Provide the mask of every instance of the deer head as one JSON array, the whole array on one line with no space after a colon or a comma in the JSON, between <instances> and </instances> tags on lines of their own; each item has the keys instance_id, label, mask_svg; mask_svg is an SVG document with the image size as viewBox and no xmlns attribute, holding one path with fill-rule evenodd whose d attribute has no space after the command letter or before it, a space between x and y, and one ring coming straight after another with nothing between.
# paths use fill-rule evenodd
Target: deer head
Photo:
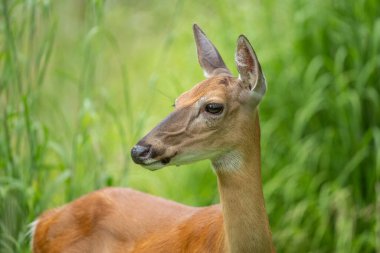
<instances>
[{"instance_id":1,"label":"deer head","mask_svg":"<svg viewBox=\"0 0 380 253\"><path fill-rule=\"evenodd\" d=\"M174 111L171 113L132 148L131 153L134 162L151 170L155 170L170 165L180 165L210 158L214 163L219 161L228 154L233 154L233 159L239 159L243 156L247 138L252 135L257 115L257 107L266 91L266 82L256 55L246 36L240 35L237 42L235 61L239 74L239 78L233 77L216 48L197 25L193 25L193 30L196 43L199 62L207 79L199 83L176 99Z\"/></svg>"}]
</instances>

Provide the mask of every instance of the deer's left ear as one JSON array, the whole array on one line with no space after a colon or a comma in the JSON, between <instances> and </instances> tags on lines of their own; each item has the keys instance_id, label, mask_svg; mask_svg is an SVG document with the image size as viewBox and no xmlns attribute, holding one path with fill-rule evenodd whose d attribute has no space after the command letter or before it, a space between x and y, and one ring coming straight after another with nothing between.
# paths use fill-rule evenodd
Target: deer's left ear
<instances>
[{"instance_id":1,"label":"deer's left ear","mask_svg":"<svg viewBox=\"0 0 380 253\"><path fill-rule=\"evenodd\" d=\"M211 41L207 37L203 31L202 31L198 25L194 24L193 27L194 36L197 48L198 59L201 66L204 72L204 74L207 78L210 77L220 75L222 74L232 76L231 72L228 69L218 51Z\"/></svg>"},{"instance_id":2,"label":"deer's left ear","mask_svg":"<svg viewBox=\"0 0 380 253\"><path fill-rule=\"evenodd\" d=\"M248 40L244 35L240 35L237 42L237 47L235 56L235 60L239 74L239 79L242 81L243 87L249 90L255 99L258 104L264 95L266 91L266 83L265 78L262 72L260 64L256 55L253 49Z\"/></svg>"}]
</instances>

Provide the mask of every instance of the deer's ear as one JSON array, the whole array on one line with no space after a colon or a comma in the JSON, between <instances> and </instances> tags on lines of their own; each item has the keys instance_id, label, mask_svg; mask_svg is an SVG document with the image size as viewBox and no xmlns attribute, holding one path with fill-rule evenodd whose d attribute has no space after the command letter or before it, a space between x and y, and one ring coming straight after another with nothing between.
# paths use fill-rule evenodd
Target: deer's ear
<instances>
[{"instance_id":1,"label":"deer's ear","mask_svg":"<svg viewBox=\"0 0 380 253\"><path fill-rule=\"evenodd\" d=\"M228 75L232 75L226 66L223 60L218 51L212 43L206 36L204 32L202 31L198 25L194 24L193 27L194 37L196 42L198 57L199 62L203 70L206 77L210 77L222 74Z\"/></svg>"},{"instance_id":2,"label":"deer's ear","mask_svg":"<svg viewBox=\"0 0 380 253\"><path fill-rule=\"evenodd\" d=\"M258 102L259 102L264 95L266 91L266 83L265 78L262 72L260 64L256 55L253 49L248 40L244 35L240 35L237 42L237 47L235 56L235 60L239 74L239 78L242 82L244 88L249 89Z\"/></svg>"}]
</instances>

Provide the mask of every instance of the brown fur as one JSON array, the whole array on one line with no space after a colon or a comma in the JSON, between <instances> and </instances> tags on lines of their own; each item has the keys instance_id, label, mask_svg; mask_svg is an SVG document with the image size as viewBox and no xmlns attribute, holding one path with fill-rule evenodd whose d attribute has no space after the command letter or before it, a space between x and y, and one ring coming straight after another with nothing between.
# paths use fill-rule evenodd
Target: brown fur
<instances>
[{"instance_id":1,"label":"brown fur","mask_svg":"<svg viewBox=\"0 0 380 253\"><path fill-rule=\"evenodd\" d=\"M132 190L123 188L107 188L89 194L63 207L51 210L43 214L39 219L34 235L33 251L37 253L74 252L211 252L223 252L224 243L221 231L223 231L221 210L219 205L202 208L190 207Z\"/></svg>"}]
</instances>

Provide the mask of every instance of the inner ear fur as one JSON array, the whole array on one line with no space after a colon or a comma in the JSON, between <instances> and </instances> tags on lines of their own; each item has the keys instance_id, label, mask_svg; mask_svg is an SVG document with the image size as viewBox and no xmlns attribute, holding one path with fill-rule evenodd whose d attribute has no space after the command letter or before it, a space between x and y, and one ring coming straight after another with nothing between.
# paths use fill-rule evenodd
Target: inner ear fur
<instances>
[{"instance_id":1,"label":"inner ear fur","mask_svg":"<svg viewBox=\"0 0 380 253\"><path fill-rule=\"evenodd\" d=\"M265 94L266 88L266 84L264 76L262 72L261 66L255 52L247 38L243 35L240 35L237 42L237 46L235 56L235 61L239 74L239 78L242 82L243 86L251 91L257 95L262 96Z\"/></svg>"}]
</instances>

